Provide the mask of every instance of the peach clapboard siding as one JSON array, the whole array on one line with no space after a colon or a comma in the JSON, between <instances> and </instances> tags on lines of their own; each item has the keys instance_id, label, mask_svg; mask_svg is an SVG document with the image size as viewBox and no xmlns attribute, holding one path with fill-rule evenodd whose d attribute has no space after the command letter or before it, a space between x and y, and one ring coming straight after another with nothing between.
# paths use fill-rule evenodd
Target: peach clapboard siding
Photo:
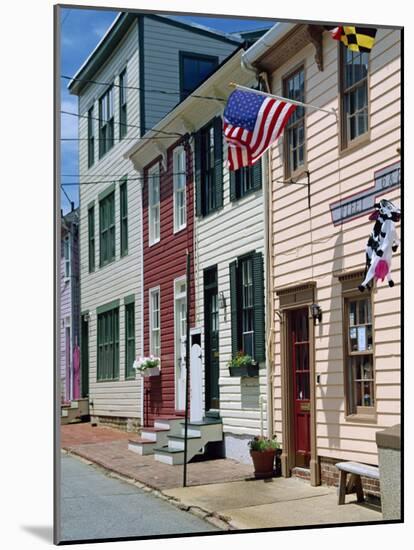
<instances>
[{"instance_id":1,"label":"peach clapboard siding","mask_svg":"<svg viewBox=\"0 0 414 550\"><path fill-rule=\"evenodd\" d=\"M315 329L315 372L320 375L320 383L316 385L316 433L317 455L377 464L376 431L399 422L400 406L400 250L394 255L392 269L395 287L390 289L384 282L375 291L373 308L377 422L350 421L345 418L344 363L341 284L334 273L363 269L365 260L364 249L372 224L366 215L334 228L329 204L372 186L374 182L374 172L400 160L396 149L400 146L400 54L400 32L395 30L379 29L376 42L370 56L369 96L370 106L370 141L353 151L339 154L339 126L334 117L319 111L308 111L306 115L306 150L308 166L311 176L312 207L309 215L306 187L279 184L276 180L283 180L283 146L281 140L271 150L273 230L273 287L292 286L307 281L316 281L315 300L323 309L323 321ZM338 44L325 32L323 38L324 71L319 71L315 63L313 45L307 46L271 74L272 93L282 95L282 78L300 64L304 64L306 101L324 108L338 108ZM274 430L283 442L282 412L280 322L276 314L274 320ZM400 187L381 195L400 204ZM281 306L275 294L275 310Z\"/></svg>"}]
</instances>

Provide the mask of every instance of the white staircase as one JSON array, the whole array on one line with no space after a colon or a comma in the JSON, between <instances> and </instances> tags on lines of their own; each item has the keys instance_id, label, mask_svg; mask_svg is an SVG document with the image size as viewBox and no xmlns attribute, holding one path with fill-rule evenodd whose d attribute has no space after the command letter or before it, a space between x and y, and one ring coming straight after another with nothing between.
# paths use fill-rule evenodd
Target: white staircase
<instances>
[{"instance_id":1,"label":"white staircase","mask_svg":"<svg viewBox=\"0 0 414 550\"><path fill-rule=\"evenodd\" d=\"M137 441L130 440L127 448L142 455L154 454L155 460L171 465L184 464L184 438L185 422L182 417L160 418L155 420L154 428L143 428L141 432L141 436ZM222 441L222 423L220 419L213 419L207 418L199 422L188 422L187 443L187 463L196 455L203 452L205 445L211 442Z\"/></svg>"}]
</instances>

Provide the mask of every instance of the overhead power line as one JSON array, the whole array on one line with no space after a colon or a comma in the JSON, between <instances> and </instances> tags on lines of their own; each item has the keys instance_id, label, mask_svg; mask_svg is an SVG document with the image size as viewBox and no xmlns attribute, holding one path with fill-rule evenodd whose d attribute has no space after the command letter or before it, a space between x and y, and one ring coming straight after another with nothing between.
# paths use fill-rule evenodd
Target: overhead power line
<instances>
[{"instance_id":1,"label":"overhead power line","mask_svg":"<svg viewBox=\"0 0 414 550\"><path fill-rule=\"evenodd\" d=\"M113 183L114 179L109 180L92 181L84 182L62 182L61 185L64 186L93 185L96 185L104 183ZM127 177L127 181L139 181L143 179L153 178L157 178L160 176L156 174L152 175L148 174L144 176L131 177ZM169 173L168 176L175 175L187 175L187 172L178 172L174 173ZM120 179L120 178L125 177L125 173L123 176L115 176ZM91 175L91 177L96 177L96 175ZM108 175L105 177L109 177Z\"/></svg>"},{"instance_id":2,"label":"overhead power line","mask_svg":"<svg viewBox=\"0 0 414 550\"><path fill-rule=\"evenodd\" d=\"M61 75L61 78L73 81L77 81L105 86L112 86L125 89L129 89L136 90L141 92L150 93L157 93L165 95L169 95L180 96L182 92L178 91L170 91L158 89L150 89L133 86L128 85L124 86L119 85L112 82L103 82L94 80L70 77L66 75ZM225 102L228 100L223 98L212 96L207 96L189 93L186 97L190 96L195 98Z\"/></svg>"},{"instance_id":3,"label":"overhead power line","mask_svg":"<svg viewBox=\"0 0 414 550\"><path fill-rule=\"evenodd\" d=\"M88 115L82 115L77 113L61 110L61 114L64 114L78 117L79 118L93 119L94 120L102 121L102 119L95 117L91 117ZM159 130L150 130L153 132L160 133L166 135L180 137L185 137L185 135L177 132L170 132ZM117 121L113 121L115 125L116 124L124 126L133 128L140 129L140 126L130 124L122 123Z\"/></svg>"}]
</instances>

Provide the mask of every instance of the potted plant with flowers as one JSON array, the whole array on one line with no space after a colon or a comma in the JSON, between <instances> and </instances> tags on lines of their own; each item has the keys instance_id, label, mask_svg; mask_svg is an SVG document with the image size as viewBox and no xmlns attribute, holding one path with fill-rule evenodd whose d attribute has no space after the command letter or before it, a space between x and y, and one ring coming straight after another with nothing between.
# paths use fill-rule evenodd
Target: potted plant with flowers
<instances>
[{"instance_id":1,"label":"potted plant with flowers","mask_svg":"<svg viewBox=\"0 0 414 550\"><path fill-rule=\"evenodd\" d=\"M238 377L247 376L249 377L258 376L258 365L256 361L249 355L244 353L244 351L240 350L235 357L231 359L228 363L229 372L231 377Z\"/></svg>"},{"instance_id":2,"label":"potted plant with flowers","mask_svg":"<svg viewBox=\"0 0 414 550\"><path fill-rule=\"evenodd\" d=\"M148 357L138 357L135 361L133 366L137 372L139 372L143 377L158 376L160 373L160 358L151 355Z\"/></svg>"},{"instance_id":3,"label":"potted plant with flowers","mask_svg":"<svg viewBox=\"0 0 414 550\"><path fill-rule=\"evenodd\" d=\"M250 450L250 454L252 458L254 466L254 474L256 479L261 479L273 477L274 473L274 466L276 451L280 448L280 444L277 442L276 435L271 438L263 436L256 436L248 443Z\"/></svg>"}]
</instances>

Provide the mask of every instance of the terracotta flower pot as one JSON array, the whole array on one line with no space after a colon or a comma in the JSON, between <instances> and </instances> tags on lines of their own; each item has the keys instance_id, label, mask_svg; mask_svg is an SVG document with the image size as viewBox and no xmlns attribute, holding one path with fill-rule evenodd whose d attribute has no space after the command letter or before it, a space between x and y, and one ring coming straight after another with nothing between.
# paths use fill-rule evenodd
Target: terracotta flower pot
<instances>
[{"instance_id":1,"label":"terracotta flower pot","mask_svg":"<svg viewBox=\"0 0 414 550\"><path fill-rule=\"evenodd\" d=\"M274 462L276 451L275 449L271 449L266 451L250 451L254 466L254 472L255 478L260 479L268 478L273 477L274 471Z\"/></svg>"}]
</instances>

